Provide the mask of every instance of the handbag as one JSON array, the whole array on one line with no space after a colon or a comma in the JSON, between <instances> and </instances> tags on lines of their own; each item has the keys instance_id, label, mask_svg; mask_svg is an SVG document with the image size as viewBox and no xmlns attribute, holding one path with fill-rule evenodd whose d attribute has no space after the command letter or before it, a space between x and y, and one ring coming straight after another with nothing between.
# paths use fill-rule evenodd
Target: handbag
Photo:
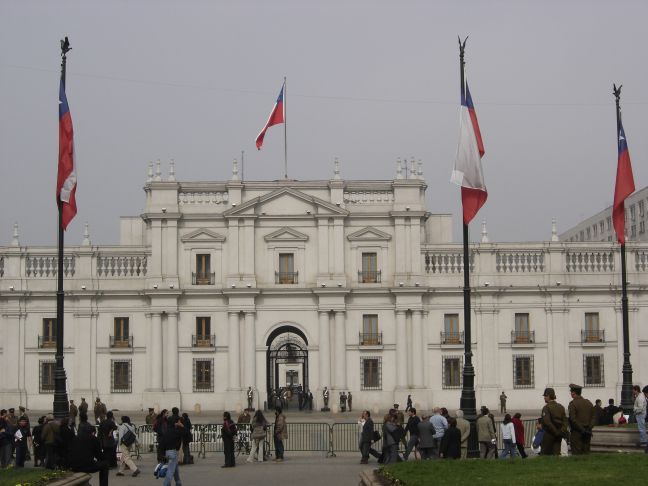
<instances>
[{"instance_id":1,"label":"handbag","mask_svg":"<svg viewBox=\"0 0 648 486\"><path fill-rule=\"evenodd\" d=\"M121 443L125 445L126 447L130 447L136 440L136 435L129 429L127 429L126 433L122 436Z\"/></svg>"},{"instance_id":2,"label":"handbag","mask_svg":"<svg viewBox=\"0 0 648 486\"><path fill-rule=\"evenodd\" d=\"M376 442L380 440L381 438L381 434L377 431L375 430L374 429L372 438L373 442Z\"/></svg>"}]
</instances>

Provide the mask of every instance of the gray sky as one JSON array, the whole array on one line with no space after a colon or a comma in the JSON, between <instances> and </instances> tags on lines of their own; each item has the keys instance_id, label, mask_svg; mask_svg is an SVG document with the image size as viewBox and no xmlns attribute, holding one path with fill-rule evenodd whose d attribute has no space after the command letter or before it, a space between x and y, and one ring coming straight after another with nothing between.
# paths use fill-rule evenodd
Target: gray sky
<instances>
[{"instance_id":1,"label":"gray sky","mask_svg":"<svg viewBox=\"0 0 648 486\"><path fill-rule=\"evenodd\" d=\"M648 3L642 0L590 1L545 1L502 0L480 1L293 0L253 1L90 0L20 1L0 0L0 236L0 245L10 243L14 221L19 221L22 245L56 245L55 187L58 144L59 39L68 34L73 49L68 57L67 93L74 124L78 168L77 215L66 232L66 244L80 244L85 221L89 223L93 244L118 243L118 216L139 214L143 208L147 162L161 158L165 174L168 159L175 158L178 180L222 180L231 177L231 160L246 152L246 180L274 180L283 176L283 127L269 129L262 152L256 152L254 141L276 99L284 75L288 77L287 97L289 176L298 179L330 179L335 156L340 158L342 176L347 179L393 179L396 157L422 158L430 211L454 214L456 241L460 241L460 190L449 182L457 142L459 84L457 34L468 35L467 72L487 151L483 163L489 198L471 226L471 237L478 238L482 219L487 221L491 241L547 240L550 236L551 218L556 216L560 232L612 202L616 167L615 115L612 82L623 83L622 107L637 189L648 182L648 72L645 31Z\"/></svg>"}]
</instances>

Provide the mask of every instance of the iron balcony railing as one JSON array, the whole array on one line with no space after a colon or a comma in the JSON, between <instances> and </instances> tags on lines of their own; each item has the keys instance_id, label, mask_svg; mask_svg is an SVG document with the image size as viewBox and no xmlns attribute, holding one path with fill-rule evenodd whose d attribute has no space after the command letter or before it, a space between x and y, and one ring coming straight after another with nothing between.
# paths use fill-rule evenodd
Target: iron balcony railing
<instances>
[{"instance_id":1,"label":"iron balcony railing","mask_svg":"<svg viewBox=\"0 0 648 486\"><path fill-rule=\"evenodd\" d=\"M361 283L381 283L381 270L364 270L362 271L358 271L358 281Z\"/></svg>"},{"instance_id":2,"label":"iron balcony railing","mask_svg":"<svg viewBox=\"0 0 648 486\"><path fill-rule=\"evenodd\" d=\"M441 345L460 344L464 343L464 331L460 332L441 332Z\"/></svg>"},{"instance_id":3,"label":"iron balcony railing","mask_svg":"<svg viewBox=\"0 0 648 486\"><path fill-rule=\"evenodd\" d=\"M203 335L199 334L197 335L192 335L192 347L215 347L215 334L207 335Z\"/></svg>"},{"instance_id":4,"label":"iron balcony railing","mask_svg":"<svg viewBox=\"0 0 648 486\"><path fill-rule=\"evenodd\" d=\"M359 333L359 345L362 346L378 345L382 345L382 332L378 332L376 333Z\"/></svg>"},{"instance_id":5,"label":"iron balcony railing","mask_svg":"<svg viewBox=\"0 0 648 486\"><path fill-rule=\"evenodd\" d=\"M110 335L110 348L133 348L133 335L127 336L116 336Z\"/></svg>"},{"instance_id":6,"label":"iron balcony railing","mask_svg":"<svg viewBox=\"0 0 648 486\"><path fill-rule=\"evenodd\" d=\"M39 335L38 338L38 348L56 348L57 345L56 336L49 335L45 335L43 336Z\"/></svg>"},{"instance_id":7,"label":"iron balcony railing","mask_svg":"<svg viewBox=\"0 0 648 486\"><path fill-rule=\"evenodd\" d=\"M298 284L298 272L275 272L275 284Z\"/></svg>"},{"instance_id":8,"label":"iron balcony railing","mask_svg":"<svg viewBox=\"0 0 648 486\"><path fill-rule=\"evenodd\" d=\"M530 344L535 343L535 331L511 331L511 344Z\"/></svg>"},{"instance_id":9,"label":"iron balcony railing","mask_svg":"<svg viewBox=\"0 0 648 486\"><path fill-rule=\"evenodd\" d=\"M210 273L206 272L192 272L192 285L214 285L215 281L215 272Z\"/></svg>"},{"instance_id":10,"label":"iron balcony railing","mask_svg":"<svg viewBox=\"0 0 648 486\"><path fill-rule=\"evenodd\" d=\"M581 330L581 343L600 343L605 342L605 330L586 330Z\"/></svg>"}]
</instances>

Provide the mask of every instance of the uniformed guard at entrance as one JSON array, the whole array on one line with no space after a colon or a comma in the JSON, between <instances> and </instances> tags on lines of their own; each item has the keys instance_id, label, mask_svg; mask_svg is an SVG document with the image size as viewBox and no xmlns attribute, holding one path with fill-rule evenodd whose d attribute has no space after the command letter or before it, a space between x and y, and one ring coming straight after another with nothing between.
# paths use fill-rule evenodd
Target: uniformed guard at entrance
<instances>
[{"instance_id":1,"label":"uniformed guard at entrance","mask_svg":"<svg viewBox=\"0 0 648 486\"><path fill-rule=\"evenodd\" d=\"M556 402L556 396L553 388L545 388L543 395L546 404L543 408L541 418L544 435L541 446L541 455L560 455L561 445L562 439L567 437L567 416L565 412L565 408L560 404Z\"/></svg>"},{"instance_id":2,"label":"uniformed guard at entrance","mask_svg":"<svg viewBox=\"0 0 648 486\"><path fill-rule=\"evenodd\" d=\"M590 443L595 417L594 408L591 402L581 396L582 392L581 385L569 384L572 400L568 406L568 412L570 431L570 437L571 453L575 455L590 453Z\"/></svg>"}]
</instances>

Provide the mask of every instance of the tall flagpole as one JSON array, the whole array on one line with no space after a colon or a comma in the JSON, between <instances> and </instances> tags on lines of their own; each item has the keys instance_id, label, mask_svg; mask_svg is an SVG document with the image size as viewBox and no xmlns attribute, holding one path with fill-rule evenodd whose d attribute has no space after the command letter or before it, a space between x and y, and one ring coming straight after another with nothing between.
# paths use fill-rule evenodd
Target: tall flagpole
<instances>
[{"instance_id":1,"label":"tall flagpole","mask_svg":"<svg viewBox=\"0 0 648 486\"><path fill-rule=\"evenodd\" d=\"M623 379L621 393L621 407L625 413L633 417L633 409L634 405L632 387L633 387L632 378L633 372L630 360L629 335L629 318L627 288L626 259L625 244L625 234L620 248L621 252L622 288L622 315L623 337L623 360L622 373ZM616 124L617 145L618 147L621 128L620 97L622 85L617 88L614 84L613 88L616 104Z\"/></svg>"},{"instance_id":2,"label":"tall flagpole","mask_svg":"<svg viewBox=\"0 0 648 486\"><path fill-rule=\"evenodd\" d=\"M286 81L286 77L284 77L283 101L284 119L284 149L285 147L284 153L285 157L284 164L284 178L288 180L288 175L287 152L287 94Z\"/></svg>"},{"instance_id":3,"label":"tall flagpole","mask_svg":"<svg viewBox=\"0 0 648 486\"><path fill-rule=\"evenodd\" d=\"M471 430L469 442L469 453L471 457L475 456L475 451L478 447L476 433L476 399L474 386L475 372L472 362L471 337L471 300L470 277L469 230L468 224L464 220L463 225L463 261L464 283L463 293L464 301L464 331L465 335L464 348L464 361L462 381L462 391L460 401L460 407L463 412L465 417L471 424ZM465 63L464 56L467 37L462 43L459 37L460 57L460 90L462 103L466 96L465 87Z\"/></svg>"},{"instance_id":4,"label":"tall flagpole","mask_svg":"<svg viewBox=\"0 0 648 486\"><path fill-rule=\"evenodd\" d=\"M66 388L66 375L64 367L63 345L64 335L64 298L63 281L64 239L63 216L63 203L59 197L57 201L58 211L58 248L57 283L56 302L57 306L56 347L54 379L55 388L54 392L53 411L55 418L60 419L69 416L69 409ZM71 49L67 36L61 43L61 82L65 90L67 52Z\"/></svg>"}]
</instances>

